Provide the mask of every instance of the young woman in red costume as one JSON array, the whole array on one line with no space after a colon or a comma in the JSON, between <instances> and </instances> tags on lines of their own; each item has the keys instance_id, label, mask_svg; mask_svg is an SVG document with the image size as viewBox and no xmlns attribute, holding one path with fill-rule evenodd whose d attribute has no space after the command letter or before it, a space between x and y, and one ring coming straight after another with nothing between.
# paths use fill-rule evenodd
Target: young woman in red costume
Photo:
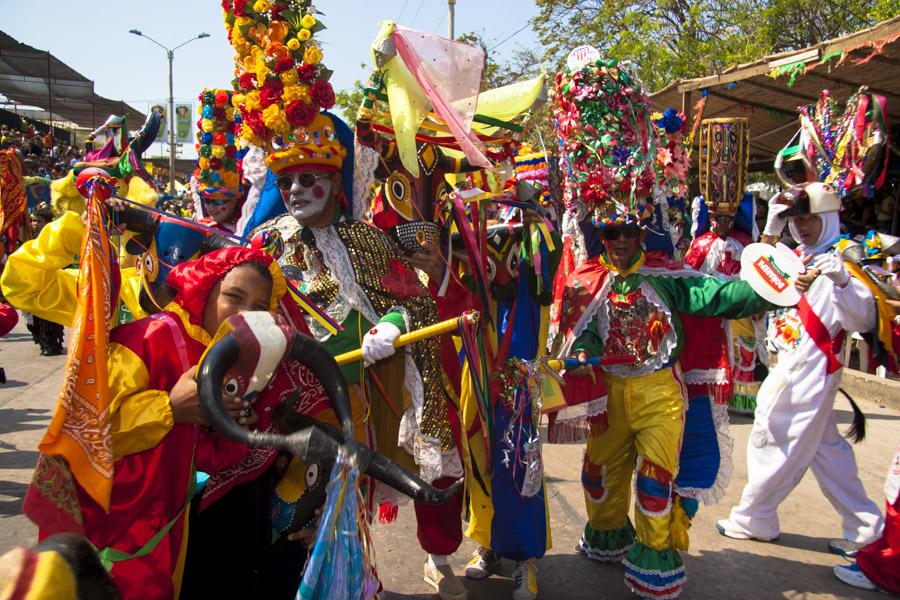
<instances>
[{"instance_id":1,"label":"young woman in red costume","mask_svg":"<svg viewBox=\"0 0 900 600\"><path fill-rule=\"evenodd\" d=\"M185 557L189 504L195 488L194 470L212 473L241 461L248 449L205 430L194 375L197 363L222 321L243 310L275 310L287 287L279 268L264 251L227 247L175 268L167 279L176 292L175 300L161 313L117 327L111 333L108 361L113 453L116 459L110 508L108 514L75 483L75 493L61 499L52 476L36 476L25 509L41 529L41 538L60 531L75 531L84 535L97 549L101 558L111 561L111 574L123 599L177 599ZM228 399L228 409L244 426L257 420L250 407L239 400Z\"/></svg>"}]
</instances>

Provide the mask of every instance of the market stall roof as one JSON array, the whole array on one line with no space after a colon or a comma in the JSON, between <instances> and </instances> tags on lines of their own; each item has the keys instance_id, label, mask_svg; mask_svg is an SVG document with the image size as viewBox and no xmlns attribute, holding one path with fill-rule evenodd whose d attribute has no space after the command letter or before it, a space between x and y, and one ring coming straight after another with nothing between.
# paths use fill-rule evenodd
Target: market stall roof
<instances>
[{"instance_id":1,"label":"market stall roof","mask_svg":"<svg viewBox=\"0 0 900 600\"><path fill-rule=\"evenodd\" d=\"M702 118L733 117L746 117L750 119L751 170L770 170L776 153L788 143L799 127L797 107L817 102L822 89L828 89L836 100L844 101L862 85L868 86L871 92L885 96L891 124L900 122L900 18L896 17L872 27L824 42L808 48L771 55L754 62L736 66L719 73L704 77L675 81L650 96L657 111L670 107L680 108L693 123L693 115L702 111Z\"/></svg>"},{"instance_id":2,"label":"market stall roof","mask_svg":"<svg viewBox=\"0 0 900 600\"><path fill-rule=\"evenodd\" d=\"M0 93L13 102L38 107L84 127L92 129L103 123L109 114L128 115L130 125L137 126L147 118L142 112L121 101L111 100L95 94L93 82L54 56L48 51L39 50L20 42L0 30Z\"/></svg>"}]
</instances>

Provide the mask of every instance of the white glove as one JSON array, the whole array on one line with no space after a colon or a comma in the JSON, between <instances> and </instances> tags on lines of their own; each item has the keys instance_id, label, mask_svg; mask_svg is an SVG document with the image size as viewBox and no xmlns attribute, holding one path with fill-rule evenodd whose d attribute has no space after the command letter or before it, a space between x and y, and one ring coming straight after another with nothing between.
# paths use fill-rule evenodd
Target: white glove
<instances>
[{"instance_id":1,"label":"white glove","mask_svg":"<svg viewBox=\"0 0 900 600\"><path fill-rule=\"evenodd\" d=\"M784 229L787 223L787 218L782 215L791 207L785 204L774 203L774 200L779 196L775 196L769 203L768 208L767 220L763 231L763 235L770 236L780 236Z\"/></svg>"},{"instance_id":2,"label":"white glove","mask_svg":"<svg viewBox=\"0 0 900 600\"><path fill-rule=\"evenodd\" d=\"M388 322L380 322L364 335L361 348L365 365L369 366L378 361L391 356L395 353L394 343L401 333L398 327Z\"/></svg>"},{"instance_id":3,"label":"white glove","mask_svg":"<svg viewBox=\"0 0 900 600\"><path fill-rule=\"evenodd\" d=\"M844 266L843 261L836 253L830 252L818 255L813 261L812 267L820 270L821 274L832 280L837 286L842 288L847 285L850 279L850 275Z\"/></svg>"}]
</instances>

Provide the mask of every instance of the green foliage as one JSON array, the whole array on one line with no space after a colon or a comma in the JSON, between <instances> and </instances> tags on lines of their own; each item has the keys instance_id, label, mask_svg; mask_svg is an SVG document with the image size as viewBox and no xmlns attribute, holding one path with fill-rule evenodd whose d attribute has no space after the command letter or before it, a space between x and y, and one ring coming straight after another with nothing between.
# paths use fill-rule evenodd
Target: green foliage
<instances>
[{"instance_id":1,"label":"green foliage","mask_svg":"<svg viewBox=\"0 0 900 600\"><path fill-rule=\"evenodd\" d=\"M691 78L722 71L728 67L758 59L770 53L801 48L869 26L900 13L900 0L877 0L866 2L854 0L664 0L535 0L540 12L531 22L545 50L544 58L556 68L560 67L569 51L579 44L591 44L598 48L604 57L633 62L636 73L648 91L657 90L677 78Z\"/></svg>"}]
</instances>

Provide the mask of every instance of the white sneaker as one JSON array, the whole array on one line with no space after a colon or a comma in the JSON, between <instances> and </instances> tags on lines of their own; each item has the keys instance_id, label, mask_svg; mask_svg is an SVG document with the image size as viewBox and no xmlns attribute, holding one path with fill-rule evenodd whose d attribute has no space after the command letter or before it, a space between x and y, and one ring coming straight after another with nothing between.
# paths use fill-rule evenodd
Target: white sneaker
<instances>
[{"instance_id":1,"label":"white sneaker","mask_svg":"<svg viewBox=\"0 0 900 600\"><path fill-rule=\"evenodd\" d=\"M468 593L461 581L453 572L450 566L446 564L438 566L433 565L431 560L426 560L424 567L424 581L433 587L438 594L441 600L468 600Z\"/></svg>"},{"instance_id":2,"label":"white sneaker","mask_svg":"<svg viewBox=\"0 0 900 600\"><path fill-rule=\"evenodd\" d=\"M836 577L843 582L853 587L868 590L877 590L876 586L869 580L856 563L846 566L842 565L833 567L833 572Z\"/></svg>"},{"instance_id":3,"label":"white sneaker","mask_svg":"<svg viewBox=\"0 0 900 600\"><path fill-rule=\"evenodd\" d=\"M496 571L499 566L500 560L494 552L490 549L479 546L473 554L465 570L465 574L468 579L479 580L487 577Z\"/></svg>"},{"instance_id":4,"label":"white sneaker","mask_svg":"<svg viewBox=\"0 0 900 600\"><path fill-rule=\"evenodd\" d=\"M518 562L513 575L515 586L512 596L513 600L536 600L538 593L536 558Z\"/></svg>"},{"instance_id":5,"label":"white sneaker","mask_svg":"<svg viewBox=\"0 0 900 600\"><path fill-rule=\"evenodd\" d=\"M731 527L732 524L730 518L717 521L715 525L717 531L722 535L729 538L739 540L750 540L762 542L772 542L777 541L778 537L768 539L764 538L755 537L735 529Z\"/></svg>"}]
</instances>

